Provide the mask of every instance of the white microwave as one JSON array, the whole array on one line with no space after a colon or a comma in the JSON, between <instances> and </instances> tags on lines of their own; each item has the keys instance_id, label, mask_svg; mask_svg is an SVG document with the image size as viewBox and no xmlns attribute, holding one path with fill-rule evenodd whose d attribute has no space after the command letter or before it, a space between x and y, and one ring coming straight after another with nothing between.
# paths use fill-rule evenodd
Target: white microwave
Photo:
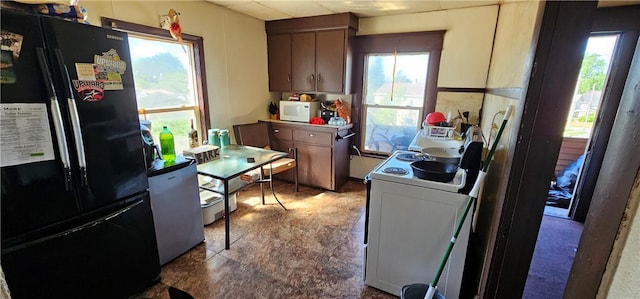
<instances>
[{"instance_id":1,"label":"white microwave","mask_svg":"<svg viewBox=\"0 0 640 299\"><path fill-rule=\"evenodd\" d=\"M288 101L280 101L280 106L279 110L280 114L280 120L290 121L305 122L309 122L311 118L315 117L319 115L320 103L316 101L316 102L289 101Z\"/></svg>"}]
</instances>

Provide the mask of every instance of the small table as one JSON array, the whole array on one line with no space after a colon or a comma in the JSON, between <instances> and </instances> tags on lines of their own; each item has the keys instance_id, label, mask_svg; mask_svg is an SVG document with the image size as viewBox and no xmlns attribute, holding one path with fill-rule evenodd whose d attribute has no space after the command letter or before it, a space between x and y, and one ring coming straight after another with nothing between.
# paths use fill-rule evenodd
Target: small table
<instances>
[{"instance_id":1,"label":"small table","mask_svg":"<svg viewBox=\"0 0 640 299\"><path fill-rule=\"evenodd\" d=\"M286 157L288 153L241 145L228 145L221 148L220 156L218 159L205 163L197 165L197 170L199 174L211 177L222 181L224 185L224 192L221 192L224 196L225 212L224 216L225 220L225 249L230 249L230 235L229 231L230 223L229 219L230 215L229 208L229 195L239 190L229 190L229 180L238 177L247 172L261 167L279 159ZM218 193L218 191L206 189Z\"/></svg>"}]
</instances>

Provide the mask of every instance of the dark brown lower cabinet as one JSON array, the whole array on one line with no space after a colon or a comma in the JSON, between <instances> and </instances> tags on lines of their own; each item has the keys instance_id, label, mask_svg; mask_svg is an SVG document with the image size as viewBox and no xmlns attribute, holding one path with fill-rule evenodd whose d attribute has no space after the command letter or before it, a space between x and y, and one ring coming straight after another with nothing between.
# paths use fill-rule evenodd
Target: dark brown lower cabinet
<instances>
[{"instance_id":1,"label":"dark brown lower cabinet","mask_svg":"<svg viewBox=\"0 0 640 299\"><path fill-rule=\"evenodd\" d=\"M279 121L271 121L272 146L274 150L287 151L291 148L297 149L298 155L298 180L300 184L336 191L347 182L349 175L349 152L352 134L350 130L353 125L341 126L313 125L302 123ZM293 181L293 172L289 171L275 177L289 181Z\"/></svg>"}]
</instances>

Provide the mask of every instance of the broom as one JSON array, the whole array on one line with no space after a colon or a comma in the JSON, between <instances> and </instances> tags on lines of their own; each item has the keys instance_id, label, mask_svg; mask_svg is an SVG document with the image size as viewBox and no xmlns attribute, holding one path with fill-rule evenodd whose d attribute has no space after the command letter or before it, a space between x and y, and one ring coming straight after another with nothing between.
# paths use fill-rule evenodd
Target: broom
<instances>
[{"instance_id":1,"label":"broom","mask_svg":"<svg viewBox=\"0 0 640 299\"><path fill-rule=\"evenodd\" d=\"M434 278L427 291L423 299L432 299L436 293L437 289L437 284L445 266L468 213L474 201L478 196L479 190L483 184L487 171L507 122L512 112L513 106L509 105L505 113L503 120L496 137L479 173L471 191L469 193L468 201L467 201L464 212L461 216L457 223L457 226L452 237ZM402 299L405 299L405 294L410 288L410 286L404 286L402 294ZM425 286L422 284L418 284L418 286Z\"/></svg>"}]
</instances>

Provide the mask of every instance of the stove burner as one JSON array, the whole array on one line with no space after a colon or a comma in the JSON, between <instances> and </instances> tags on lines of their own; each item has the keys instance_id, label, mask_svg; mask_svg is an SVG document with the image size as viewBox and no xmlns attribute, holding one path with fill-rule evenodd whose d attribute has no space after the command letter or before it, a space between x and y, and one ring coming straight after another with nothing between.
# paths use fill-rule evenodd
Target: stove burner
<instances>
[{"instance_id":1,"label":"stove burner","mask_svg":"<svg viewBox=\"0 0 640 299\"><path fill-rule=\"evenodd\" d=\"M423 160L423 157L419 156L416 156L416 154L410 153L398 153L400 154L396 155L396 159L403 161L412 162L420 160Z\"/></svg>"},{"instance_id":2,"label":"stove burner","mask_svg":"<svg viewBox=\"0 0 640 299\"><path fill-rule=\"evenodd\" d=\"M388 167L382 170L385 173L392 174L403 175L408 174L408 171L406 169L399 167Z\"/></svg>"}]
</instances>

